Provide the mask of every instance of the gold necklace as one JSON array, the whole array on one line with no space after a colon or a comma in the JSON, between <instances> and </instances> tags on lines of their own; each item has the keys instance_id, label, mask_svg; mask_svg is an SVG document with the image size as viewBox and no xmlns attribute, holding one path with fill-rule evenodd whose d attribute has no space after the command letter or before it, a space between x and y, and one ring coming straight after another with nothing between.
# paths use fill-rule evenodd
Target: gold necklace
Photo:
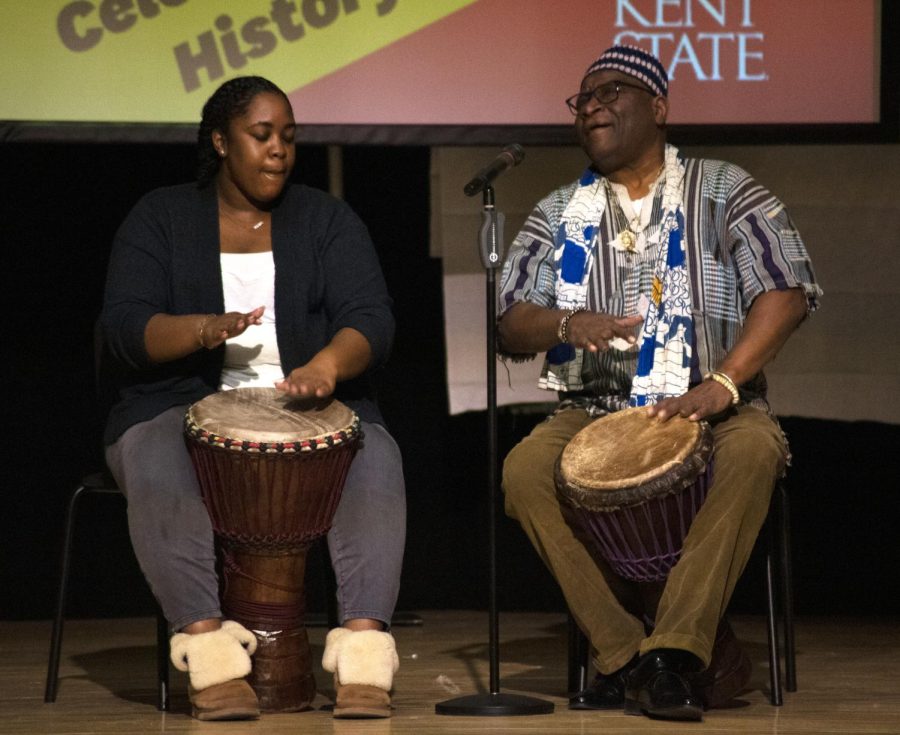
<instances>
[{"instance_id":1,"label":"gold necklace","mask_svg":"<svg viewBox=\"0 0 900 735\"><path fill-rule=\"evenodd\" d=\"M624 250L629 253L636 253L638 236L649 226L649 221L646 227L640 228L640 213L636 214L629 223L621 204L618 195L613 191L611 183L607 177L604 181L607 200L607 206L613 209L616 227L618 234L612 244L614 248ZM655 184L665 169L665 160L652 179Z\"/></svg>"},{"instance_id":2,"label":"gold necklace","mask_svg":"<svg viewBox=\"0 0 900 735\"><path fill-rule=\"evenodd\" d=\"M629 223L620 203L619 198L612 189L609 179L605 179L605 191L607 199L607 207L612 210L617 233L616 237L612 244L614 248L624 250L630 253L636 252L637 236L637 226L632 230L632 223Z\"/></svg>"},{"instance_id":3,"label":"gold necklace","mask_svg":"<svg viewBox=\"0 0 900 735\"><path fill-rule=\"evenodd\" d=\"M261 219L252 225L242 220L231 214L225 208L220 208L220 212L224 214L229 219L236 223L242 228L248 229L252 231L258 231L265 223L265 219Z\"/></svg>"}]
</instances>

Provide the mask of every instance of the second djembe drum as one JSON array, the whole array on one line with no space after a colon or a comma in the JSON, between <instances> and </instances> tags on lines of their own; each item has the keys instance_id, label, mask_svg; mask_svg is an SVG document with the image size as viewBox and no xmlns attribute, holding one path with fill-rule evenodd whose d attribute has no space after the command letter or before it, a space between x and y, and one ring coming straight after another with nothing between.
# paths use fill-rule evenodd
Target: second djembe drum
<instances>
[{"instance_id":1,"label":"second djembe drum","mask_svg":"<svg viewBox=\"0 0 900 735\"><path fill-rule=\"evenodd\" d=\"M645 408L629 408L598 419L574 435L558 459L555 472L557 492L578 523L616 573L627 579L644 582L664 580L680 557L683 543L692 521L704 500L711 480L713 439L709 425L675 416L664 422L648 417Z\"/></svg>"},{"instance_id":2,"label":"second djembe drum","mask_svg":"<svg viewBox=\"0 0 900 735\"><path fill-rule=\"evenodd\" d=\"M316 695L307 634L304 625L304 578L307 548L330 528L360 436L357 414L336 400L315 404L293 400L272 388L240 388L211 395L190 406L185 418L185 436L215 533L221 568L223 614L253 631L259 640L249 681L259 697L261 711L284 712L306 709Z\"/></svg>"}]
</instances>

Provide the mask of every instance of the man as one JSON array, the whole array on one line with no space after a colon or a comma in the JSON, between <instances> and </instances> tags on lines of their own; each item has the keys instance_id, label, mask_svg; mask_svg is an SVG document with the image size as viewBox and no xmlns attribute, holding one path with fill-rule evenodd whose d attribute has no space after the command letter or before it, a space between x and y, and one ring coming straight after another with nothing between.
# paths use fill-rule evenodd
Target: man
<instances>
[{"instance_id":1,"label":"man","mask_svg":"<svg viewBox=\"0 0 900 735\"><path fill-rule=\"evenodd\" d=\"M539 385L560 392L560 408L509 453L502 476L508 514L518 520L561 587L574 618L590 640L598 675L591 688L572 699L571 707L613 709L665 719L701 720L705 702L694 689L695 675L709 667L719 623L766 515L773 484L784 468L788 454L782 434L766 402L763 369L817 302L818 289L807 253L783 205L736 166L718 161L684 159L665 139L669 80L658 58L633 46L616 46L607 50L585 72L579 93L567 99L581 145L591 164L579 181L555 191L538 204L511 247L501 282L498 330L502 352L517 360L547 351ZM712 424L715 467L711 487L657 600L638 610L629 602L635 590L587 550L566 523L554 487L553 464L572 436L595 418L630 405L643 407L660 422L676 415Z\"/></svg>"}]
</instances>

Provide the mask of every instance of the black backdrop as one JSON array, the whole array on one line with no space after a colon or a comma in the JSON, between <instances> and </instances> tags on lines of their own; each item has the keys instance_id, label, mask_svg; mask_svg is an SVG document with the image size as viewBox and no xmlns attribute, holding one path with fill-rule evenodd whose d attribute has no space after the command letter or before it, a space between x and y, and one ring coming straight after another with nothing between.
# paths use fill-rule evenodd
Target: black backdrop
<instances>
[{"instance_id":1,"label":"black backdrop","mask_svg":"<svg viewBox=\"0 0 900 735\"><path fill-rule=\"evenodd\" d=\"M152 188L193 178L193 146L181 144L28 143L0 144L4 368L3 413L7 439L2 461L4 507L0 517L0 619L48 618L53 608L65 502L81 475L101 466L100 426L93 402L92 327L99 309L109 245L116 227L139 196ZM353 146L344 149L344 196L369 225L394 300L398 326L394 355L380 379L380 399L386 418L403 452L408 491L409 527L400 609L486 608L486 415L480 412L453 417L447 415L440 262L428 257L429 151L424 147ZM900 426L782 418L795 455L788 482L792 497L797 607L799 614L895 614L900 612L900 545L897 541ZM72 617L146 614L153 608L131 553L120 499L86 498L78 532L70 611ZM500 609L563 610L562 598L516 526L499 514ZM299 147L294 180L327 188L327 149L311 145ZM748 612L763 610L762 558L756 554L734 597L734 609ZM508 449L538 418L504 411L500 419L501 449ZM310 609L321 605L321 585L310 584Z\"/></svg>"}]
</instances>

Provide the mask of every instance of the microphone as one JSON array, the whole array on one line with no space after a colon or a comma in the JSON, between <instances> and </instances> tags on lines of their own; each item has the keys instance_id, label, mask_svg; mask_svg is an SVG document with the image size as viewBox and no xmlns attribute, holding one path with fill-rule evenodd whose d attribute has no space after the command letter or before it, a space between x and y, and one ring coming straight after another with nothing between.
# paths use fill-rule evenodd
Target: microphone
<instances>
[{"instance_id":1,"label":"microphone","mask_svg":"<svg viewBox=\"0 0 900 735\"><path fill-rule=\"evenodd\" d=\"M497 177L509 168L515 167L523 160L525 153L522 147L518 144L513 143L504 147L499 155L489 164L478 172L464 187L464 195L473 196L482 191Z\"/></svg>"}]
</instances>

